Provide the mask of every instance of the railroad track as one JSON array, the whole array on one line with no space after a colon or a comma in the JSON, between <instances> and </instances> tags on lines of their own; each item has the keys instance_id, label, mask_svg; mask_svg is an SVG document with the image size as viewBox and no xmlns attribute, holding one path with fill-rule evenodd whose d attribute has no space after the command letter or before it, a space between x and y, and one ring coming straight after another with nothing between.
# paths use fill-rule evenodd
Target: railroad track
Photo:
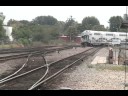
<instances>
[{"instance_id":1,"label":"railroad track","mask_svg":"<svg viewBox=\"0 0 128 96\"><path fill-rule=\"evenodd\" d=\"M18 48L6 49L2 49L0 50L0 54L6 54L13 53L17 53L28 52L32 52L36 50L40 50L46 48L50 48L55 47L57 46L44 46L42 47L37 47L23 48Z\"/></svg>"},{"instance_id":2,"label":"railroad track","mask_svg":"<svg viewBox=\"0 0 128 96\"><path fill-rule=\"evenodd\" d=\"M31 52L33 53L27 54L17 55L9 56L2 58L0 58L0 61L3 61L1 62L13 59L22 58L27 57L25 59L26 61L23 65L19 66L18 66L12 71L14 72L13 75L11 74L13 73L7 73L1 76L0 77L0 78L4 78L7 79L5 78L6 76L9 77L7 75L15 76L14 75L18 73L18 74L24 72L24 70L26 71L40 66L46 62L44 58L44 56L45 56L49 53L51 53L57 50L59 50L59 51L68 49L72 48L72 46L68 47L70 46L62 48L60 48L54 49L56 48L52 49L50 49L40 52L42 51ZM23 67L25 69L22 71ZM36 64L33 63L37 62L36 63Z\"/></svg>"},{"instance_id":3,"label":"railroad track","mask_svg":"<svg viewBox=\"0 0 128 96\"><path fill-rule=\"evenodd\" d=\"M0 62L3 61L1 62L14 59L21 58L28 57L29 54L34 54L35 56L40 54L49 53L56 51L59 51L69 49L73 47L80 47L78 46L65 46L67 47L57 48L46 49L42 48L44 49L38 51L38 49L34 50L33 52L23 53L18 54L14 55L6 56L0 57Z\"/></svg>"},{"instance_id":4,"label":"railroad track","mask_svg":"<svg viewBox=\"0 0 128 96\"><path fill-rule=\"evenodd\" d=\"M31 70L35 68L43 65L44 63L45 65L45 61L46 62L44 57L43 54L35 56L35 54L29 54L28 57L27 57L25 62L21 65L16 67L13 71L14 72L3 74L4 75L0 76L0 80L2 77L4 79L1 80L0 81L4 80L15 75L17 75L25 72Z\"/></svg>"},{"instance_id":5,"label":"railroad track","mask_svg":"<svg viewBox=\"0 0 128 96\"><path fill-rule=\"evenodd\" d=\"M71 66L79 61L80 61L86 57L90 56L91 55L92 55L97 52L100 48L93 48L89 49L85 51L75 55L65 58L61 60L56 61L49 64L46 63L48 62L45 62L46 64L34 69L28 71L17 75L16 74L13 76L9 76L11 77L1 80L0 81L0 89L5 90L27 90L27 89L29 90L38 89L38 87L39 87L44 83L50 80L55 77L62 72Z\"/></svg>"},{"instance_id":6,"label":"railroad track","mask_svg":"<svg viewBox=\"0 0 128 96\"><path fill-rule=\"evenodd\" d=\"M45 46L41 47L32 47L28 48L30 47L26 48L19 48L5 49L0 49L0 54L5 54L14 53L18 53L27 52L31 52L35 51L49 48L57 47L59 46ZM69 47L80 47L80 45L68 45L70 46L66 46ZM64 47L63 45L62 47Z\"/></svg>"}]
</instances>

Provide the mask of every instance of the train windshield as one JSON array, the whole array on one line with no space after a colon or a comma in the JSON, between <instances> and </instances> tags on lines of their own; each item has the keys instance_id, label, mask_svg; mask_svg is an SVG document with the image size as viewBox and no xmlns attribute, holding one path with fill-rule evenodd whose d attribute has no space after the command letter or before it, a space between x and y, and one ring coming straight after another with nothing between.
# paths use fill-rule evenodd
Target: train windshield
<instances>
[{"instance_id":1,"label":"train windshield","mask_svg":"<svg viewBox=\"0 0 128 96\"><path fill-rule=\"evenodd\" d=\"M81 37L84 39L87 40L89 39L89 36L87 35L85 35Z\"/></svg>"}]
</instances>

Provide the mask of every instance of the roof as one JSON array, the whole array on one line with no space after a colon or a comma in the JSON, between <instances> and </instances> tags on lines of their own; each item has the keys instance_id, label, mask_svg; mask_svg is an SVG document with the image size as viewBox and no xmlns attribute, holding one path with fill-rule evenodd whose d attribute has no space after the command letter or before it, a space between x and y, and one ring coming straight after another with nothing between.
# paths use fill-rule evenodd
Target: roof
<instances>
[{"instance_id":1,"label":"roof","mask_svg":"<svg viewBox=\"0 0 128 96\"><path fill-rule=\"evenodd\" d=\"M121 33L122 34L127 32L116 32L104 31L90 31L92 30L88 31L85 30L85 31L80 34L88 33L86 34L93 33L98 33L107 34L105 33L112 34L116 34Z\"/></svg>"}]
</instances>

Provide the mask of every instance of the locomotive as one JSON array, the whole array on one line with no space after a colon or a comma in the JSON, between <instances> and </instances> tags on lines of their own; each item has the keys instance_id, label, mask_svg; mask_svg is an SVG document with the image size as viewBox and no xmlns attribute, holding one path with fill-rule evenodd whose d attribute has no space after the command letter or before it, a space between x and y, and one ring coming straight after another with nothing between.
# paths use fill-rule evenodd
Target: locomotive
<instances>
[{"instance_id":1,"label":"locomotive","mask_svg":"<svg viewBox=\"0 0 128 96\"><path fill-rule=\"evenodd\" d=\"M128 40L127 38L128 34L128 33L124 32L116 32L102 31L97 31L89 30L85 30L85 31L81 33L81 45L84 46L88 46L103 45L118 45L125 44Z\"/></svg>"}]
</instances>

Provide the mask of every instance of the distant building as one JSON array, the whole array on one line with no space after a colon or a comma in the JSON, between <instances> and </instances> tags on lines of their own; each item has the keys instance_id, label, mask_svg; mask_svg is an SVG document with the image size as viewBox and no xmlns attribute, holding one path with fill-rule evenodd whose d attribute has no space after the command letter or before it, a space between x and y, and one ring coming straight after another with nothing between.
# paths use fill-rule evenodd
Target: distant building
<instances>
[{"instance_id":1,"label":"distant building","mask_svg":"<svg viewBox=\"0 0 128 96\"><path fill-rule=\"evenodd\" d=\"M13 38L11 34L12 32L12 27L11 26L3 25L3 27L6 31L6 35L9 37L10 41L13 41ZM4 21L5 17L1 11L0 14L0 20Z\"/></svg>"},{"instance_id":2,"label":"distant building","mask_svg":"<svg viewBox=\"0 0 128 96\"><path fill-rule=\"evenodd\" d=\"M3 26L3 27L6 31L6 35L8 36L10 41L13 41L13 38L11 34L12 34L12 27L10 26Z\"/></svg>"},{"instance_id":3,"label":"distant building","mask_svg":"<svg viewBox=\"0 0 128 96\"><path fill-rule=\"evenodd\" d=\"M126 20L128 19L128 18L127 14L124 14L123 19Z\"/></svg>"},{"instance_id":4,"label":"distant building","mask_svg":"<svg viewBox=\"0 0 128 96\"><path fill-rule=\"evenodd\" d=\"M63 35L58 37L60 38L58 39L65 41L65 42L69 42L70 40L68 36Z\"/></svg>"},{"instance_id":5,"label":"distant building","mask_svg":"<svg viewBox=\"0 0 128 96\"><path fill-rule=\"evenodd\" d=\"M58 39L65 41L66 42L70 42L70 37L68 36L63 35L58 37L60 38ZM74 40L72 40L76 43L80 44L81 42L81 36L76 36Z\"/></svg>"}]
</instances>

